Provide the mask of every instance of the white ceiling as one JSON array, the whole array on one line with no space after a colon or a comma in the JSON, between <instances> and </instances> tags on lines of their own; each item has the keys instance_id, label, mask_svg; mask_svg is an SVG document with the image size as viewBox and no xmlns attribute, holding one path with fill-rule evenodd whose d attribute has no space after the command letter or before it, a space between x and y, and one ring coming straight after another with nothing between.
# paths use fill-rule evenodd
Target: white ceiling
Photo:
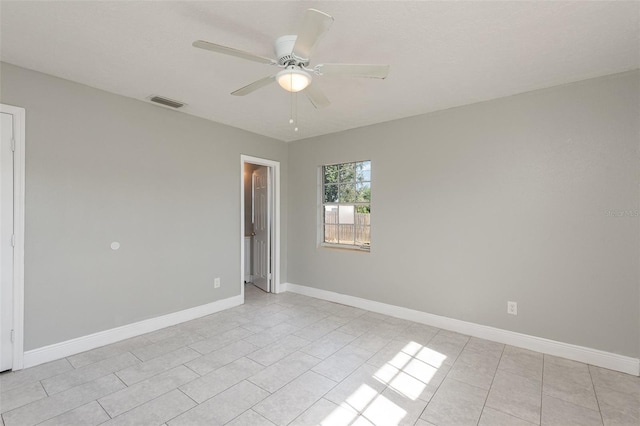
<instances>
[{"instance_id":1,"label":"white ceiling","mask_svg":"<svg viewBox=\"0 0 640 426\"><path fill-rule=\"evenodd\" d=\"M639 20L640 2L457 2L379 1L355 2L337 1L177 2L87 1L12 2L3 0L0 7L0 60L143 101L152 93L187 102L184 112L274 138L290 141L410 116L589 78L638 68L640 64ZM272 40L283 34L295 34L305 9L314 7L335 17L333 25L316 49L311 65L327 62L387 63L392 66L387 80L315 77L333 104L316 111L302 94L299 98L299 133L294 132L289 121L290 95L275 84L243 97L230 96L230 92L273 72L275 68L194 48L190 44L198 38L274 58Z\"/></svg>"}]
</instances>

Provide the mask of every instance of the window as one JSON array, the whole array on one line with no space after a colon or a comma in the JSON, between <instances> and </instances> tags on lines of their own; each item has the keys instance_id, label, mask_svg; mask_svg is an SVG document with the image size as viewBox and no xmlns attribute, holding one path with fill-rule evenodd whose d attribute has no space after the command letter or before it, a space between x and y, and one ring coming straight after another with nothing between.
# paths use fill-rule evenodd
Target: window
<instances>
[{"instance_id":1,"label":"window","mask_svg":"<svg viewBox=\"0 0 640 426\"><path fill-rule=\"evenodd\" d=\"M322 166L323 239L323 245L336 246L369 250L371 241L370 237L371 165L370 161L354 162Z\"/></svg>"}]
</instances>

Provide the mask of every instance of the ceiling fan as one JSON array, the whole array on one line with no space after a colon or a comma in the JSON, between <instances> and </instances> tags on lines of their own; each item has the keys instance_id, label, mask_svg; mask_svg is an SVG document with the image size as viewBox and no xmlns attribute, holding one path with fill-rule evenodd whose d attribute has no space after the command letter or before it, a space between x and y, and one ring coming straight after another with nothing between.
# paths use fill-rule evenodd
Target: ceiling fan
<instances>
[{"instance_id":1,"label":"ceiling fan","mask_svg":"<svg viewBox=\"0 0 640 426\"><path fill-rule=\"evenodd\" d=\"M272 59L229 47L201 40L193 42L194 47L208 50L260 63L273 65L283 69L281 71L258 80L231 93L236 96L243 96L277 81L281 87L290 92L296 92L303 91L314 106L320 108L327 106L330 102L317 85L312 84L312 74L319 76L346 76L384 79L388 76L389 65L359 64L320 64L313 67L309 67L311 55L317 43L327 31L333 22L334 18L323 12L313 9L308 9L304 16L299 34L281 36L275 40L274 48L277 59Z\"/></svg>"}]
</instances>

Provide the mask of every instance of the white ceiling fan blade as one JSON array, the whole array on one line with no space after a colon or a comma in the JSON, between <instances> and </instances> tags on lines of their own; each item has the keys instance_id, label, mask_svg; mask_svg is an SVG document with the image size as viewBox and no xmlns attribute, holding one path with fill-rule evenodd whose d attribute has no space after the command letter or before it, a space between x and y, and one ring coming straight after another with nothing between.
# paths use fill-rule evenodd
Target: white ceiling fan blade
<instances>
[{"instance_id":1,"label":"white ceiling fan blade","mask_svg":"<svg viewBox=\"0 0 640 426\"><path fill-rule=\"evenodd\" d=\"M276 74L262 78L256 81L233 92L231 94L235 96L242 96L246 95L271 83L275 81Z\"/></svg>"},{"instance_id":2,"label":"white ceiling fan blade","mask_svg":"<svg viewBox=\"0 0 640 426\"><path fill-rule=\"evenodd\" d=\"M320 64L313 69L321 74L319 75L342 76L372 78L384 79L388 76L390 65L361 64Z\"/></svg>"},{"instance_id":3,"label":"white ceiling fan blade","mask_svg":"<svg viewBox=\"0 0 640 426\"><path fill-rule=\"evenodd\" d=\"M319 88L317 84L311 83L304 91L307 97L314 106L314 107L318 109L323 108L329 105L331 103L328 99L324 94Z\"/></svg>"},{"instance_id":4,"label":"white ceiling fan blade","mask_svg":"<svg viewBox=\"0 0 640 426\"><path fill-rule=\"evenodd\" d=\"M199 40L193 42L192 46L199 48L215 52L237 57L248 60L261 63L268 64L276 64L275 60L257 55L247 52L225 46L220 45L205 41Z\"/></svg>"},{"instance_id":5,"label":"white ceiling fan blade","mask_svg":"<svg viewBox=\"0 0 640 426\"><path fill-rule=\"evenodd\" d=\"M299 60L303 62L308 62L316 44L327 31L333 22L334 18L323 12L313 9L308 9L303 17L302 25L293 48L293 55Z\"/></svg>"}]
</instances>

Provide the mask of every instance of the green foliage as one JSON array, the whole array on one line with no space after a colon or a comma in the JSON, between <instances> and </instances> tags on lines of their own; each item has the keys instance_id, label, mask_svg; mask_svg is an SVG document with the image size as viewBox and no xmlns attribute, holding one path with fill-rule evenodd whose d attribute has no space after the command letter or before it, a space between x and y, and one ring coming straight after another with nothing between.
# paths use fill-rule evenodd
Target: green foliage
<instances>
[{"instance_id":1,"label":"green foliage","mask_svg":"<svg viewBox=\"0 0 640 426\"><path fill-rule=\"evenodd\" d=\"M338 165L329 165L323 167L324 178L324 182L325 184L330 183L338 183Z\"/></svg>"},{"instance_id":2,"label":"green foliage","mask_svg":"<svg viewBox=\"0 0 640 426\"><path fill-rule=\"evenodd\" d=\"M361 183L357 184L356 196L356 200L354 201L361 202L370 202L371 200L371 191L370 184L371 183L367 182L365 183Z\"/></svg>"},{"instance_id":3,"label":"green foliage","mask_svg":"<svg viewBox=\"0 0 640 426\"><path fill-rule=\"evenodd\" d=\"M328 165L323 167L323 182L324 184L323 203L339 203L370 202L371 195L370 182L370 161L359 162Z\"/></svg>"},{"instance_id":4,"label":"green foliage","mask_svg":"<svg viewBox=\"0 0 640 426\"><path fill-rule=\"evenodd\" d=\"M355 163L345 163L339 165L339 178L341 183L351 182L355 182L356 170Z\"/></svg>"},{"instance_id":5,"label":"green foliage","mask_svg":"<svg viewBox=\"0 0 640 426\"><path fill-rule=\"evenodd\" d=\"M324 189L324 198L323 202L326 203L333 203L338 202L338 185L336 184L325 184Z\"/></svg>"},{"instance_id":6,"label":"green foliage","mask_svg":"<svg viewBox=\"0 0 640 426\"><path fill-rule=\"evenodd\" d=\"M351 183L346 184L339 184L339 203L352 203L356 201L356 193L355 184Z\"/></svg>"}]
</instances>

